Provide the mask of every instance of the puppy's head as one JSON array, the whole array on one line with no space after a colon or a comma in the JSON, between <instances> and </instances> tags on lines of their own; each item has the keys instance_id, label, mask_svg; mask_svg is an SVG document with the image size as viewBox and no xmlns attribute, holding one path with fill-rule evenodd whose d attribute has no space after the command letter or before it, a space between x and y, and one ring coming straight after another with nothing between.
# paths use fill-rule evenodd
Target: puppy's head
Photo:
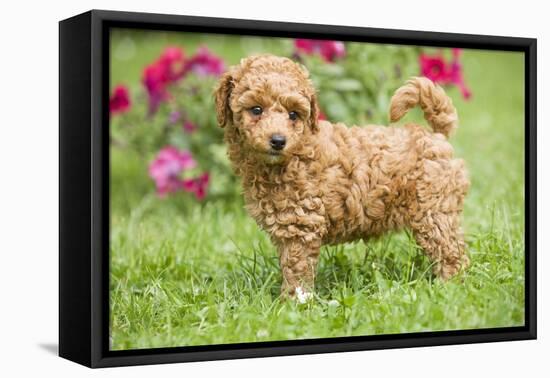
<instances>
[{"instance_id":1,"label":"puppy's head","mask_svg":"<svg viewBox=\"0 0 550 378\"><path fill-rule=\"evenodd\" d=\"M305 139L318 131L318 107L314 89L308 77L308 70L289 59L270 55L259 55L243 59L240 64L232 67L222 77L215 92L215 98L218 122L221 127L234 127L242 148L246 154L253 154L257 160L270 164L282 164L291 156L299 154Z\"/></svg>"}]
</instances>

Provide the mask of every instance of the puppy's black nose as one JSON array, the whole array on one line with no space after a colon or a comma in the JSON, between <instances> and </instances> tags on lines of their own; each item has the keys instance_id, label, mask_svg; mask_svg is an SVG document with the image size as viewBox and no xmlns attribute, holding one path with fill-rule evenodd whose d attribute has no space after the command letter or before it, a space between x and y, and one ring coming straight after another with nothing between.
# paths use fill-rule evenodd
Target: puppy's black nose
<instances>
[{"instance_id":1,"label":"puppy's black nose","mask_svg":"<svg viewBox=\"0 0 550 378\"><path fill-rule=\"evenodd\" d=\"M284 136L277 134L275 134L271 136L270 143L271 147L275 150L281 150L285 147L286 143L286 139Z\"/></svg>"}]
</instances>

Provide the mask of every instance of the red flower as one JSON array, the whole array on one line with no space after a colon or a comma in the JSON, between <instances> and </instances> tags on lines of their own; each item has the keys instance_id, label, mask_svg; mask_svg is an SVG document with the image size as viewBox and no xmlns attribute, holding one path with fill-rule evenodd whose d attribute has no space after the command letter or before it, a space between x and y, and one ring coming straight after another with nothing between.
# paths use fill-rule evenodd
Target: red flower
<instances>
[{"instance_id":1,"label":"red flower","mask_svg":"<svg viewBox=\"0 0 550 378\"><path fill-rule=\"evenodd\" d=\"M205 198L208 184L209 182L209 173L205 172L200 176L196 178L183 180L182 185L183 190L189 192L194 193L197 199L201 200Z\"/></svg>"},{"instance_id":2,"label":"red flower","mask_svg":"<svg viewBox=\"0 0 550 378\"><path fill-rule=\"evenodd\" d=\"M182 78L185 73L185 60L183 50L177 47L168 47L163 52L159 58L154 62L146 67L143 72L142 82L146 88L149 99L149 114L155 113L161 103L169 98L169 94L167 90L168 85Z\"/></svg>"},{"instance_id":3,"label":"red flower","mask_svg":"<svg viewBox=\"0 0 550 378\"><path fill-rule=\"evenodd\" d=\"M226 69L222 59L214 55L205 47L199 48L196 54L186 61L182 48L176 47L167 47L156 61L144 68L142 81L147 91L149 99L149 114L154 114L163 101L167 101L170 97L168 90L169 85L178 81L185 77L188 72L193 72L200 76L213 75L218 76Z\"/></svg>"},{"instance_id":4,"label":"red flower","mask_svg":"<svg viewBox=\"0 0 550 378\"><path fill-rule=\"evenodd\" d=\"M450 62L446 62L443 56L440 54L430 56L423 54L420 55L419 59L421 74L436 83L447 85L452 84L457 86L461 92L463 98L468 99L471 97L471 92L465 83L462 64L460 63L461 49L456 48L452 50L453 57Z\"/></svg>"},{"instance_id":5,"label":"red flower","mask_svg":"<svg viewBox=\"0 0 550 378\"><path fill-rule=\"evenodd\" d=\"M223 60L210 52L206 47L202 46L198 50L195 55L188 60L185 66L186 73L190 71L200 76L205 76L209 75L218 76L222 74L225 70L225 66Z\"/></svg>"},{"instance_id":6,"label":"red flower","mask_svg":"<svg viewBox=\"0 0 550 378\"><path fill-rule=\"evenodd\" d=\"M327 120L327 118L325 114L326 113L324 113L321 111L319 111L318 117L317 117L319 121L323 120Z\"/></svg>"},{"instance_id":7,"label":"red flower","mask_svg":"<svg viewBox=\"0 0 550 378\"><path fill-rule=\"evenodd\" d=\"M119 85L114 88L112 96L110 97L109 106L110 114L114 114L127 112L131 106L131 101L129 96L129 92L127 87L123 85Z\"/></svg>"},{"instance_id":8,"label":"red flower","mask_svg":"<svg viewBox=\"0 0 550 378\"><path fill-rule=\"evenodd\" d=\"M144 69L142 81L147 91L149 99L149 114L155 113L161 102L168 98L168 93L166 90L166 86L168 83L163 67L156 64L152 64Z\"/></svg>"},{"instance_id":9,"label":"red flower","mask_svg":"<svg viewBox=\"0 0 550 378\"><path fill-rule=\"evenodd\" d=\"M303 52L307 55L319 54L325 61L330 62L334 62L338 58L345 56L345 46L343 42L337 41L320 40L300 39L296 39L294 44L296 49L297 53Z\"/></svg>"},{"instance_id":10,"label":"red flower","mask_svg":"<svg viewBox=\"0 0 550 378\"><path fill-rule=\"evenodd\" d=\"M149 175L155 182L157 192L160 197L164 197L168 193L172 193L178 190L182 187L184 181L180 178L183 171L195 167L196 163L190 152L178 149L172 146L165 146L156 156L149 166Z\"/></svg>"}]
</instances>

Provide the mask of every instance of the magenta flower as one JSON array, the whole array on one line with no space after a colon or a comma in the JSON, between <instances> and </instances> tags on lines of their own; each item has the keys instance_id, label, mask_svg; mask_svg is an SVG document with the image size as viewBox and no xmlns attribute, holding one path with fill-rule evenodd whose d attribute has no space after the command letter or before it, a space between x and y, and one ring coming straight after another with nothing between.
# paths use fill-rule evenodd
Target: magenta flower
<instances>
[{"instance_id":1,"label":"magenta flower","mask_svg":"<svg viewBox=\"0 0 550 378\"><path fill-rule=\"evenodd\" d=\"M156 61L146 67L143 72L142 82L147 91L149 99L149 114L155 113L161 103L169 98L169 94L167 90L168 85L182 78L185 73L185 59L182 49L175 47L167 47Z\"/></svg>"},{"instance_id":2,"label":"magenta flower","mask_svg":"<svg viewBox=\"0 0 550 378\"><path fill-rule=\"evenodd\" d=\"M162 102L167 101L170 97L168 90L168 86L182 79L189 72L193 72L200 76L212 75L217 76L224 72L225 66L222 59L214 55L205 47L201 47L194 56L186 60L182 49L178 47L167 47L156 61L146 67L143 72L142 82L147 91L149 99L149 114L154 114Z\"/></svg>"},{"instance_id":3,"label":"magenta flower","mask_svg":"<svg viewBox=\"0 0 550 378\"><path fill-rule=\"evenodd\" d=\"M440 53L436 55L429 55L421 54L419 59L421 74L436 83L444 85L456 85L461 92L463 98L468 99L471 97L471 92L465 82L463 74L463 68L460 59L462 51L456 48L452 50L453 57L450 62L446 62L444 58Z\"/></svg>"},{"instance_id":4,"label":"magenta flower","mask_svg":"<svg viewBox=\"0 0 550 378\"><path fill-rule=\"evenodd\" d=\"M149 175L155 182L157 193L160 197L164 197L166 194L175 192L181 188L184 182L181 178L181 175L184 170L195 168L196 163L190 152L178 149L172 146L167 146L161 149L149 166Z\"/></svg>"},{"instance_id":5,"label":"magenta flower","mask_svg":"<svg viewBox=\"0 0 550 378\"><path fill-rule=\"evenodd\" d=\"M186 71L185 68L185 58L184 53L182 49L178 47L167 47L163 52L159 58L156 64L163 66L165 70L168 81L173 82L178 80L183 77Z\"/></svg>"},{"instance_id":6,"label":"magenta flower","mask_svg":"<svg viewBox=\"0 0 550 378\"><path fill-rule=\"evenodd\" d=\"M471 97L471 92L465 82L463 75L463 70L462 65L460 61L460 57L462 53L462 50L457 48L452 49L453 56L453 60L452 58L451 65L449 75L449 81L458 87L462 94L463 98L468 99Z\"/></svg>"},{"instance_id":7,"label":"magenta flower","mask_svg":"<svg viewBox=\"0 0 550 378\"><path fill-rule=\"evenodd\" d=\"M114 114L127 112L131 106L131 102L128 89L125 85L119 85L114 88L113 93L109 101L109 106L110 114Z\"/></svg>"},{"instance_id":8,"label":"magenta flower","mask_svg":"<svg viewBox=\"0 0 550 378\"><path fill-rule=\"evenodd\" d=\"M189 133L193 133L197 128L197 126L193 123L190 121L186 120L183 124L183 128L185 132Z\"/></svg>"},{"instance_id":9,"label":"magenta flower","mask_svg":"<svg viewBox=\"0 0 550 378\"><path fill-rule=\"evenodd\" d=\"M447 64L442 56L428 56L424 54L421 54L419 59L420 59L421 74L426 77L435 83L442 83L446 81L448 76L447 69Z\"/></svg>"},{"instance_id":10,"label":"magenta flower","mask_svg":"<svg viewBox=\"0 0 550 378\"><path fill-rule=\"evenodd\" d=\"M164 69L160 65L152 64L144 69L142 81L147 91L149 102L149 114L155 113L160 103L168 98L168 93L166 90L166 86L168 82L166 77L164 74Z\"/></svg>"},{"instance_id":11,"label":"magenta flower","mask_svg":"<svg viewBox=\"0 0 550 378\"><path fill-rule=\"evenodd\" d=\"M302 52L308 55L314 54L315 50L314 48L316 40L304 39L295 39L294 44L295 49L300 52Z\"/></svg>"},{"instance_id":12,"label":"magenta flower","mask_svg":"<svg viewBox=\"0 0 550 378\"><path fill-rule=\"evenodd\" d=\"M185 65L185 71L188 72L190 71L193 72L199 76L206 76L210 75L217 76L221 75L225 70L225 64L221 58L211 53L206 47L202 46L198 50L195 55L188 60Z\"/></svg>"},{"instance_id":13,"label":"magenta flower","mask_svg":"<svg viewBox=\"0 0 550 378\"><path fill-rule=\"evenodd\" d=\"M200 200L204 199L206 195L207 188L209 181L209 173L205 172L200 176L195 178L183 180L182 187L186 192L194 193L197 199Z\"/></svg>"},{"instance_id":14,"label":"magenta flower","mask_svg":"<svg viewBox=\"0 0 550 378\"><path fill-rule=\"evenodd\" d=\"M337 58L341 58L345 56L345 46L343 42L337 41L322 40L300 39L296 39L294 43L295 48L297 53L303 53L307 55L312 55L317 54L321 56L326 62L334 62Z\"/></svg>"}]
</instances>

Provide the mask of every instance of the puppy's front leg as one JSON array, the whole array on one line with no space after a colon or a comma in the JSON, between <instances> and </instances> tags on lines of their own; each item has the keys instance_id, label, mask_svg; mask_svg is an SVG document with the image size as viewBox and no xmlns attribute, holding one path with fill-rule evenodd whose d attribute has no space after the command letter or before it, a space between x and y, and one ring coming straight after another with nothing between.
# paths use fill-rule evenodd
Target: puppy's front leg
<instances>
[{"instance_id":1,"label":"puppy's front leg","mask_svg":"<svg viewBox=\"0 0 550 378\"><path fill-rule=\"evenodd\" d=\"M313 296L315 272L319 255L321 242L316 240L308 242L297 239L286 239L277 242L278 249L283 278L281 289L281 296L295 298L300 302L304 303Z\"/></svg>"}]
</instances>

